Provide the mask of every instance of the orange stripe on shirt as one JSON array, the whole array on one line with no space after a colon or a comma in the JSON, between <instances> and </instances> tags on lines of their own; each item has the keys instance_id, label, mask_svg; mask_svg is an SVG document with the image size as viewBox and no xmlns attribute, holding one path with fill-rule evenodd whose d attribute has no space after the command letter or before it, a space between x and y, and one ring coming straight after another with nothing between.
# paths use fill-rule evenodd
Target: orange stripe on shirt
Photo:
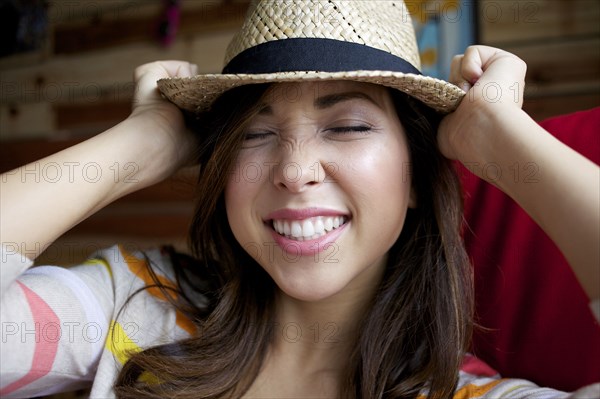
<instances>
[{"instance_id":1,"label":"orange stripe on shirt","mask_svg":"<svg viewBox=\"0 0 600 399\"><path fill-rule=\"evenodd\" d=\"M468 384L456 391L452 399L464 399L475 398L480 397L486 394L500 383L503 380L494 380L486 384L480 385Z\"/></svg>"},{"instance_id":2,"label":"orange stripe on shirt","mask_svg":"<svg viewBox=\"0 0 600 399\"><path fill-rule=\"evenodd\" d=\"M503 380L494 380L487 384L482 385L468 384L457 390L454 394L452 398L455 399L472 399L480 397L487 393L499 384ZM419 394L416 399L426 399L428 395L424 394Z\"/></svg>"},{"instance_id":3,"label":"orange stripe on shirt","mask_svg":"<svg viewBox=\"0 0 600 399\"><path fill-rule=\"evenodd\" d=\"M138 258L127 252L123 247L119 246L119 249L130 271L144 282L148 286L154 285L156 284L148 270L148 264L146 260ZM176 309L176 325L191 335L196 331L196 328L192 321L182 313ZM178 295L175 291L169 291L172 289L176 289L176 284L164 276L156 275L158 280L167 290L173 299L177 299ZM157 298L168 302L168 299L162 291L157 287L152 287L147 289L148 293Z\"/></svg>"}]
</instances>

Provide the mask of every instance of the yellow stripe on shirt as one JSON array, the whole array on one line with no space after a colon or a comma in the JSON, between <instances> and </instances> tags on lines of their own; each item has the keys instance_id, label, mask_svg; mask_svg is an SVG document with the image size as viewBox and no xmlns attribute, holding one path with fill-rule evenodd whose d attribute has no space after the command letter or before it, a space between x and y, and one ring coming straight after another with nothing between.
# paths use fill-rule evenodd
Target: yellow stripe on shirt
<instances>
[{"instance_id":1,"label":"yellow stripe on shirt","mask_svg":"<svg viewBox=\"0 0 600 399\"><path fill-rule=\"evenodd\" d=\"M109 329L108 335L105 346L121 364L125 364L131 356L143 350L129 337L129 336L121 324L113 320L112 319ZM143 372L139 379L141 381L151 384L159 383L158 377L148 372Z\"/></svg>"}]
</instances>

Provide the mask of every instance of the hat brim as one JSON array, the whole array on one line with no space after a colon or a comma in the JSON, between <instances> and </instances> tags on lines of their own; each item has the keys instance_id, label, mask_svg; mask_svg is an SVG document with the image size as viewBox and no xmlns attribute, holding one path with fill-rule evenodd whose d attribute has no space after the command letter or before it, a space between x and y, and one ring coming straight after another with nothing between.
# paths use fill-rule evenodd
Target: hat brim
<instances>
[{"instance_id":1,"label":"hat brim","mask_svg":"<svg viewBox=\"0 0 600 399\"><path fill-rule=\"evenodd\" d=\"M169 78L161 79L157 82L160 92L170 101L180 108L192 112L202 112L208 110L213 102L222 94L228 90L236 87L251 84L287 82L303 82L337 80L356 81L377 84L399 90L421 101L430 107L441 113L448 113L453 111L457 108L465 93L462 89L448 82L434 78L415 74L387 71L360 70L345 72L282 72L263 74L206 74L182 78Z\"/></svg>"}]
</instances>

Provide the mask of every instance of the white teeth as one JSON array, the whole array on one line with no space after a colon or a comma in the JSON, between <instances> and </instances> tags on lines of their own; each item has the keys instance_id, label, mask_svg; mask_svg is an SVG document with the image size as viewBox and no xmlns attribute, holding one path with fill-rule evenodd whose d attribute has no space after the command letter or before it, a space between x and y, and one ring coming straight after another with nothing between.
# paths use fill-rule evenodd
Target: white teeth
<instances>
[{"instance_id":1,"label":"white teeth","mask_svg":"<svg viewBox=\"0 0 600 399\"><path fill-rule=\"evenodd\" d=\"M294 237L299 237L303 236L302 232L302 228L299 222L297 221L293 221L291 224L291 235Z\"/></svg>"},{"instance_id":2,"label":"white teeth","mask_svg":"<svg viewBox=\"0 0 600 399\"><path fill-rule=\"evenodd\" d=\"M314 224L314 229L316 234L320 235L324 234L325 230L325 228L323 222L321 218L318 218Z\"/></svg>"},{"instance_id":3,"label":"white teeth","mask_svg":"<svg viewBox=\"0 0 600 399\"><path fill-rule=\"evenodd\" d=\"M337 216L335 217L316 217L303 220L273 220L273 227L278 233L287 237L300 240L315 239L341 226L346 222L346 218L342 216Z\"/></svg>"},{"instance_id":4,"label":"white teeth","mask_svg":"<svg viewBox=\"0 0 600 399\"><path fill-rule=\"evenodd\" d=\"M315 229L313 223L309 220L308 219L303 222L302 227L302 236L306 237L310 237L314 235L315 233Z\"/></svg>"}]
</instances>

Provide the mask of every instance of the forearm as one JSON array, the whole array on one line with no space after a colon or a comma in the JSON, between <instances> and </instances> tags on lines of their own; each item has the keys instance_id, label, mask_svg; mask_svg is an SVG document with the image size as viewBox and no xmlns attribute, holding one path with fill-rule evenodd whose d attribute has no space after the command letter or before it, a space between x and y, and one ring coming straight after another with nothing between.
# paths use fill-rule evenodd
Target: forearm
<instances>
[{"instance_id":1,"label":"forearm","mask_svg":"<svg viewBox=\"0 0 600 399\"><path fill-rule=\"evenodd\" d=\"M479 124L472 125L486 130L485 143L478 143L480 158L463 162L476 173L498 187L517 202L555 242L570 264L583 287L591 299L600 298L600 168L553 137L522 111L501 112L479 112Z\"/></svg>"},{"instance_id":2,"label":"forearm","mask_svg":"<svg viewBox=\"0 0 600 399\"><path fill-rule=\"evenodd\" d=\"M113 201L125 195L155 182L157 173L149 165L152 157L156 157L147 146L142 148L136 129L140 129L139 124L129 119L107 131L77 145L45 158L2 175L0 195L0 236L3 244L15 249L33 259L62 234L92 214Z\"/></svg>"}]
</instances>

